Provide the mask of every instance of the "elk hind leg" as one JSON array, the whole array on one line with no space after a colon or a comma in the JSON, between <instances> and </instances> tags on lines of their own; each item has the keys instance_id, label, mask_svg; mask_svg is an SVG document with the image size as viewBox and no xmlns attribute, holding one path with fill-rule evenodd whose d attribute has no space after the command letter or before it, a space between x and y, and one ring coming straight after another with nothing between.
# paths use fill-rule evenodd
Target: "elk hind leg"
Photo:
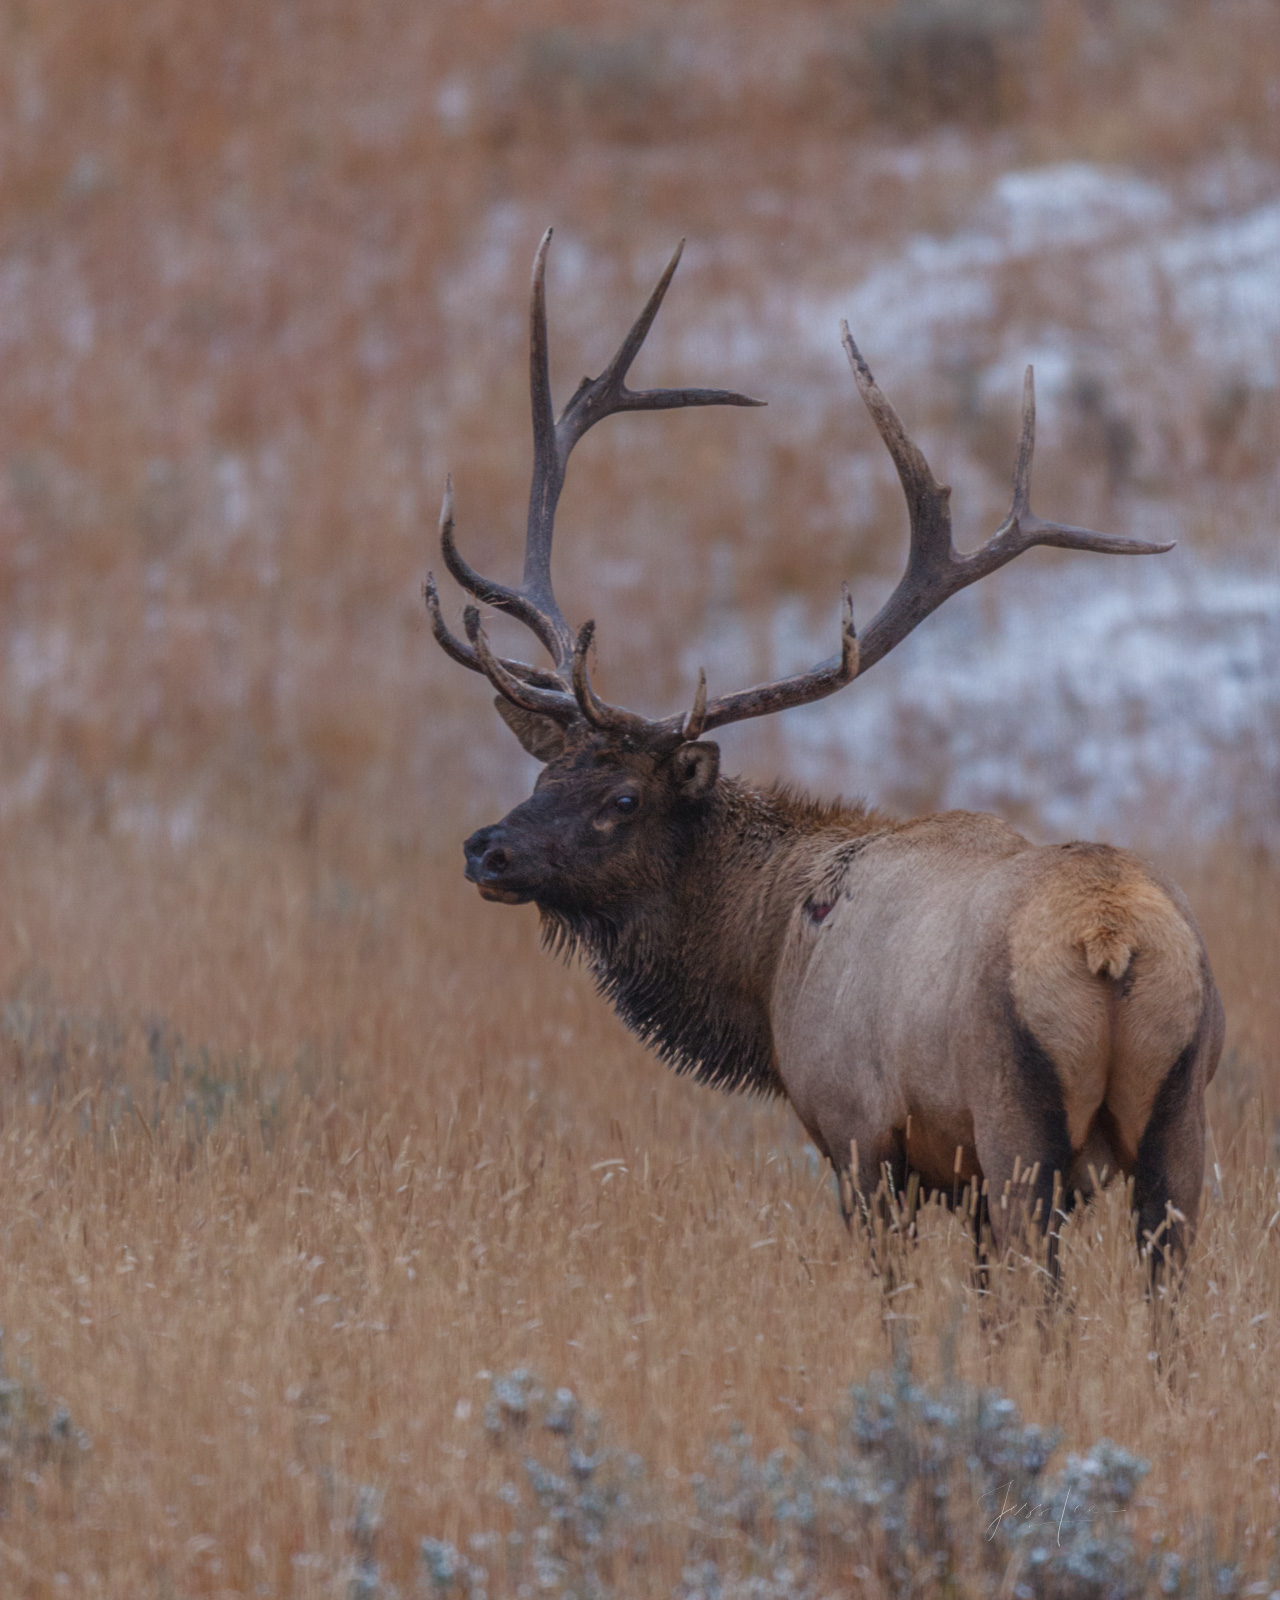
<instances>
[{"instance_id":1,"label":"elk hind leg","mask_svg":"<svg viewBox=\"0 0 1280 1600\"><path fill-rule=\"evenodd\" d=\"M997 1252L1025 1240L1031 1229L1045 1240L1046 1264L1055 1282L1057 1277L1057 1232L1062 1212L1069 1202L1063 1188L1074 1161L1061 1082L1054 1061L1032 1031L1015 1018L1006 1093L998 1095L975 1124L977 1155L986 1182L988 1219Z\"/></svg>"},{"instance_id":2,"label":"elk hind leg","mask_svg":"<svg viewBox=\"0 0 1280 1600\"><path fill-rule=\"evenodd\" d=\"M1160 1087L1137 1149L1133 1196L1139 1247L1149 1250L1153 1271L1169 1260L1182 1260L1194 1229L1203 1179L1205 1152L1205 1122L1202 1097L1196 1093L1196 1060L1201 1042L1196 1038L1180 1053Z\"/></svg>"},{"instance_id":3,"label":"elk hind leg","mask_svg":"<svg viewBox=\"0 0 1280 1600\"><path fill-rule=\"evenodd\" d=\"M1222 1046L1223 1020L1221 1003L1209 974L1152 963L1145 974L1141 968L1122 1016L1119 1057L1106 1098L1119 1142L1125 1147L1133 1177L1138 1245L1150 1252L1152 1268L1184 1255L1195 1227L1204 1172L1205 1144L1204 1088L1214 1073Z\"/></svg>"}]
</instances>

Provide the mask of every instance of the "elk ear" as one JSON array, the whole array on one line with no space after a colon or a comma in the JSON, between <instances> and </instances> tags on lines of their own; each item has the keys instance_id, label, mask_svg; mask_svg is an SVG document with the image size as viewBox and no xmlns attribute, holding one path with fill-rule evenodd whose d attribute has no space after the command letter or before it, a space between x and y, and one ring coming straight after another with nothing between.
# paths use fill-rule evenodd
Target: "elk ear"
<instances>
[{"instance_id":1,"label":"elk ear","mask_svg":"<svg viewBox=\"0 0 1280 1600\"><path fill-rule=\"evenodd\" d=\"M676 786L683 798L692 799L704 797L717 782L720 754L718 745L710 741L682 744L673 754L672 767Z\"/></svg>"},{"instance_id":2,"label":"elk ear","mask_svg":"<svg viewBox=\"0 0 1280 1600\"><path fill-rule=\"evenodd\" d=\"M494 700L495 707L503 720L515 735L527 753L545 764L553 761L564 752L566 740L563 728L550 717L516 706L499 695Z\"/></svg>"}]
</instances>

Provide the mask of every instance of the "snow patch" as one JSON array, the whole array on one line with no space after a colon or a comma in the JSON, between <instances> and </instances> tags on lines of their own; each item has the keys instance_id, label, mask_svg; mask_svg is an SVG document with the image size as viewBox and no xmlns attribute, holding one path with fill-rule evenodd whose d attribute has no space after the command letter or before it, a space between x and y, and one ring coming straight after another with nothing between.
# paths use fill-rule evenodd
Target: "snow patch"
<instances>
[{"instance_id":1,"label":"snow patch","mask_svg":"<svg viewBox=\"0 0 1280 1600\"><path fill-rule=\"evenodd\" d=\"M1134 175L1078 162L1004 174L995 184L988 208L993 233L1014 256L1095 243L1123 231L1168 223L1174 211L1172 198L1165 190Z\"/></svg>"},{"instance_id":2,"label":"snow patch","mask_svg":"<svg viewBox=\"0 0 1280 1600\"><path fill-rule=\"evenodd\" d=\"M958 596L887 660L846 692L779 721L787 770L814 789L850 786L897 811L959 808L993 811L1046 837L1207 838L1226 830L1280 845L1280 577L1207 568L1182 557L1179 562L1110 564L1105 578L1059 568L1007 575L998 610L975 589ZM777 674L829 654L831 629L816 630L795 606L778 609L771 645ZM734 682L746 664L722 659L741 654L742 634L713 653L715 679Z\"/></svg>"}]
</instances>

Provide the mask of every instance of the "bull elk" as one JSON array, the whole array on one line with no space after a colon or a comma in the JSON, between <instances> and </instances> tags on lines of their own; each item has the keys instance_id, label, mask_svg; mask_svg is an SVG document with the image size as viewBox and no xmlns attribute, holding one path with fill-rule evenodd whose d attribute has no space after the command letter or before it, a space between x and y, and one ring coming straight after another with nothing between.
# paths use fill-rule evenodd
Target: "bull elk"
<instances>
[{"instance_id":1,"label":"bull elk","mask_svg":"<svg viewBox=\"0 0 1280 1600\"><path fill-rule=\"evenodd\" d=\"M947 598L1038 544L1110 554L1152 554L1172 548L1039 520L1028 504L1035 424L1031 370L1026 375L1011 511L991 540L967 555L952 544L949 501L844 327L841 333L856 384L897 470L909 509L910 547L904 576L859 640L845 587L838 653L803 675L710 698L702 672L690 711L654 720L602 700L587 671L595 624L572 631L555 600L550 572L554 519L570 452L591 426L613 413L760 402L720 389L628 389L626 379L677 269L679 248L607 368L581 384L556 420L549 385L545 283L549 230L536 253L529 311L534 460L522 584L511 588L473 571L455 545L452 485L446 487L439 529L444 565L469 596L523 623L550 655L550 666L500 658L491 648L475 604L465 607L465 640L446 626L433 576L424 588L433 634L450 658L490 680L498 713L543 768L530 799L465 841L466 875L488 901L537 904L548 944L581 954L624 1022L678 1071L725 1088L785 1095L813 1141L836 1168L846 1217L886 1178L900 1191L913 1173L924 1190L985 1192L997 1248L1030 1222L1054 1236L1058 1216L1107 1169L1131 1179L1139 1232L1156 1254L1184 1249L1195 1223L1204 1169L1204 1091L1220 1056L1224 1019L1202 938L1181 891L1128 851L1090 842L1036 847L995 816L952 811L903 822L862 805L823 804L779 787L761 790L721 774L714 729L820 700L866 672Z\"/></svg>"}]
</instances>

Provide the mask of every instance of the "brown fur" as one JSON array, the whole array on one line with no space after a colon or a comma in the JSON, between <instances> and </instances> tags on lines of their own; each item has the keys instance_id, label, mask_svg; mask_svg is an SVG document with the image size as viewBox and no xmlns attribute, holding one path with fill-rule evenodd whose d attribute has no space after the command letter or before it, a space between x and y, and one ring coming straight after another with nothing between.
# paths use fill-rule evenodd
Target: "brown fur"
<instances>
[{"instance_id":1,"label":"brown fur","mask_svg":"<svg viewBox=\"0 0 1280 1600\"><path fill-rule=\"evenodd\" d=\"M529 801L466 842L467 873L489 899L540 905L552 944L585 950L601 987L627 1023L679 1069L720 1085L784 1093L850 1193L851 1166L873 1187L883 1166L897 1184L911 1167L926 1183L946 1188L958 1169L982 1176L993 1194L992 1225L1002 1242L1020 1209L1046 1227L1061 1187L1103 1150L1132 1177L1140 1225L1153 1230L1167 1201L1194 1213L1203 1147L1203 1090L1221 1044L1220 1014L1202 947L1184 905L1131 856L1097 845L1038 851L996 819L954 812L898 826L858 807L823 806L781 790L765 795L719 778L719 751L702 733L818 700L853 682L950 596L1038 543L1110 553L1155 553L1170 548L1041 521L1029 507L1036 410L1028 368L1010 515L990 541L961 557L952 542L950 501L844 327L841 334L858 389L895 464L909 508L911 538L904 576L859 639L845 589L838 656L800 675L709 699L703 673L688 712L655 721L601 700L589 681L594 622L572 632L550 582L554 517L570 452L589 427L616 411L757 402L719 390L627 391L624 382L675 271L679 250L608 368L579 387L556 420L547 369L545 277L549 230L536 255L529 318L534 467L522 586L512 590L471 570L454 545L451 486L441 509L441 549L447 566L468 594L525 623L551 655L554 671L499 659L489 646L477 606L464 612L466 642L450 634L431 575L424 591L435 637L448 654L495 685L502 717L545 768Z\"/></svg>"},{"instance_id":2,"label":"brown fur","mask_svg":"<svg viewBox=\"0 0 1280 1600\"><path fill-rule=\"evenodd\" d=\"M856 1149L860 1187L872 1190L886 1161L903 1184L909 1167L927 1187L952 1192L957 1175L987 1181L998 1242L1024 1212L1045 1225L1054 1193L1086 1192L1107 1173L1133 1176L1141 1226L1155 1232L1168 1201L1193 1223L1203 1168L1203 1094L1221 1048L1221 1012L1198 931L1181 895L1129 852L1098 845L1035 847L995 817L952 812L900 823L861 807L819 803L782 789L761 792L718 776L714 745L686 745L669 757L625 749L602 734L565 742L526 804L468 841L469 872L496 898L536 900L553 943L581 948L620 1016L676 1068L725 1087L785 1094L816 1144L846 1176Z\"/></svg>"}]
</instances>

